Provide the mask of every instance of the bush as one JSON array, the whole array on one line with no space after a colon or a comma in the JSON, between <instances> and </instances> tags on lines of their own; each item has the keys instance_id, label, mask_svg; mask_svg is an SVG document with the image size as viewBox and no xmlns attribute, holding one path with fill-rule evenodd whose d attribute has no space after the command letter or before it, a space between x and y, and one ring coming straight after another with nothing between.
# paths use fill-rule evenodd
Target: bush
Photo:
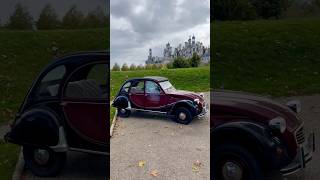
<instances>
[{"instance_id":1,"label":"bush","mask_svg":"<svg viewBox=\"0 0 320 180\"><path fill-rule=\"evenodd\" d=\"M190 59L189 62L190 60L190 66L193 67L198 67L199 66L201 61L201 57L196 53L193 53L193 55Z\"/></svg>"},{"instance_id":2,"label":"bush","mask_svg":"<svg viewBox=\"0 0 320 180\"><path fill-rule=\"evenodd\" d=\"M190 67L190 64L187 59L186 59L182 57L178 57L176 58L175 58L172 65L173 65L173 68L186 68Z\"/></svg>"},{"instance_id":3,"label":"bush","mask_svg":"<svg viewBox=\"0 0 320 180\"><path fill-rule=\"evenodd\" d=\"M127 64L128 63L124 63L121 68L121 71L128 71L129 69L129 68Z\"/></svg>"},{"instance_id":4,"label":"bush","mask_svg":"<svg viewBox=\"0 0 320 180\"><path fill-rule=\"evenodd\" d=\"M131 71L133 71L137 69L137 68L134 63L132 65L131 63L130 70Z\"/></svg>"}]
</instances>

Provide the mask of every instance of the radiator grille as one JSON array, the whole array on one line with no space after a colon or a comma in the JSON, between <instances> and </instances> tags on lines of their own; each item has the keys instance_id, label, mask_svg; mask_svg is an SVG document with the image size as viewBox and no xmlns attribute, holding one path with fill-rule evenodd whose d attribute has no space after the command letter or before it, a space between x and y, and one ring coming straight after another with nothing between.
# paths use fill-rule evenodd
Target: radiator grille
<instances>
[{"instance_id":1,"label":"radiator grille","mask_svg":"<svg viewBox=\"0 0 320 180\"><path fill-rule=\"evenodd\" d=\"M305 135L303 126L299 127L296 131L296 135L295 133L297 143L300 145L304 143L305 141Z\"/></svg>"}]
</instances>

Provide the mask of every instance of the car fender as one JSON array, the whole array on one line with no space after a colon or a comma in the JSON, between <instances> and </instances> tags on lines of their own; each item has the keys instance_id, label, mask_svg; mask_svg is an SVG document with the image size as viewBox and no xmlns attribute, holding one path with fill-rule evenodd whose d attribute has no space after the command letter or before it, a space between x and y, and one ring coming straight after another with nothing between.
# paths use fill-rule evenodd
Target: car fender
<instances>
[{"instance_id":1,"label":"car fender","mask_svg":"<svg viewBox=\"0 0 320 180\"><path fill-rule=\"evenodd\" d=\"M123 109L127 108L130 108L130 102L128 97L124 95L119 95L121 96L115 97L117 98L113 101L112 106L116 108L125 108Z\"/></svg>"},{"instance_id":2,"label":"car fender","mask_svg":"<svg viewBox=\"0 0 320 180\"><path fill-rule=\"evenodd\" d=\"M22 145L25 144L30 144L40 146L55 146L59 143L61 136L61 127L60 123L56 114L50 110L43 108L35 108L30 110L29 110L24 113L19 117L11 128L11 130L7 136L7 140L10 142Z\"/></svg>"},{"instance_id":3,"label":"car fender","mask_svg":"<svg viewBox=\"0 0 320 180\"><path fill-rule=\"evenodd\" d=\"M192 115L195 116L197 115L197 108L193 101L189 100L181 100L176 102L172 105L172 106L169 112L170 115L174 114L175 110L179 107L184 107L188 108L191 112Z\"/></svg>"},{"instance_id":4,"label":"car fender","mask_svg":"<svg viewBox=\"0 0 320 180\"><path fill-rule=\"evenodd\" d=\"M243 143L252 150L254 149L253 153L258 156L259 159L264 162L265 167L271 169L276 169L281 167L285 165L289 162L288 155L285 148L281 142L274 139L268 128L262 125L250 122L242 121L235 121L220 125L210 130L210 135L211 145L214 149L218 145L225 142ZM280 157L276 155L276 147L280 147L285 150L282 156Z\"/></svg>"}]
</instances>

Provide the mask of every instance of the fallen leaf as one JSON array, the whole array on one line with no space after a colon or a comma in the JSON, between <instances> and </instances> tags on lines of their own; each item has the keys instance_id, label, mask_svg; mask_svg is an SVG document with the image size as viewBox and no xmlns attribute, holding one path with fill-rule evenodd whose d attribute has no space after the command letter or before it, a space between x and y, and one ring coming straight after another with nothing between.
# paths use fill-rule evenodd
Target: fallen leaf
<instances>
[{"instance_id":1,"label":"fallen leaf","mask_svg":"<svg viewBox=\"0 0 320 180\"><path fill-rule=\"evenodd\" d=\"M151 175L155 177L159 176L158 175L158 171L157 170L153 170L150 172L150 176Z\"/></svg>"},{"instance_id":2,"label":"fallen leaf","mask_svg":"<svg viewBox=\"0 0 320 180\"><path fill-rule=\"evenodd\" d=\"M193 163L192 170L194 172L199 172L200 170L200 168L202 164L198 159L197 161Z\"/></svg>"},{"instance_id":3,"label":"fallen leaf","mask_svg":"<svg viewBox=\"0 0 320 180\"><path fill-rule=\"evenodd\" d=\"M141 160L140 162L139 160L138 166L140 167L144 167L144 166L146 162L146 161Z\"/></svg>"}]
</instances>

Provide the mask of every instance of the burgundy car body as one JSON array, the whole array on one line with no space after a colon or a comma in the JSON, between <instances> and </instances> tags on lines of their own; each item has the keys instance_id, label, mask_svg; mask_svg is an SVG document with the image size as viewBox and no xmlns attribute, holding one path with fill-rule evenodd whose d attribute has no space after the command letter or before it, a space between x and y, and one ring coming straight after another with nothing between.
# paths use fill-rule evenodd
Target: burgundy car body
<instances>
[{"instance_id":1,"label":"burgundy car body","mask_svg":"<svg viewBox=\"0 0 320 180\"><path fill-rule=\"evenodd\" d=\"M192 92L186 91L176 90L174 89L166 91L161 87L160 83L168 81L168 78L153 76L148 77L131 79L126 81L122 86L113 103L113 106L117 108L122 108L139 110L157 112L161 113L165 113L170 116L179 103L187 104L192 110L193 116L203 116L207 112L205 102L202 94L197 94ZM148 82L154 83L160 88L160 92L158 93L147 92L145 87ZM139 91L134 90L132 86L143 81L143 90ZM194 102L196 99L200 100L198 104Z\"/></svg>"},{"instance_id":2,"label":"burgundy car body","mask_svg":"<svg viewBox=\"0 0 320 180\"><path fill-rule=\"evenodd\" d=\"M279 170L285 175L293 173L305 167L305 165L312 159L312 151L314 151L314 136L313 132L308 138L304 135L303 123L300 119L295 109L291 109L286 106L264 97L247 93L222 90L216 90L211 93L211 136L213 147L225 141L233 141L241 138L241 136L238 132L237 128L248 132L251 138L247 139L251 144L249 148L254 148L254 146L264 146L262 151L260 152L259 147L255 149L266 166L267 169ZM282 133L274 132L269 125L270 120L281 116L286 122L286 130ZM278 147L283 149L283 153L280 158L273 150ZM225 135L229 133L225 133L225 132L232 129L231 137L221 136L220 132ZM281 141L278 143L274 143L275 139Z\"/></svg>"}]
</instances>

